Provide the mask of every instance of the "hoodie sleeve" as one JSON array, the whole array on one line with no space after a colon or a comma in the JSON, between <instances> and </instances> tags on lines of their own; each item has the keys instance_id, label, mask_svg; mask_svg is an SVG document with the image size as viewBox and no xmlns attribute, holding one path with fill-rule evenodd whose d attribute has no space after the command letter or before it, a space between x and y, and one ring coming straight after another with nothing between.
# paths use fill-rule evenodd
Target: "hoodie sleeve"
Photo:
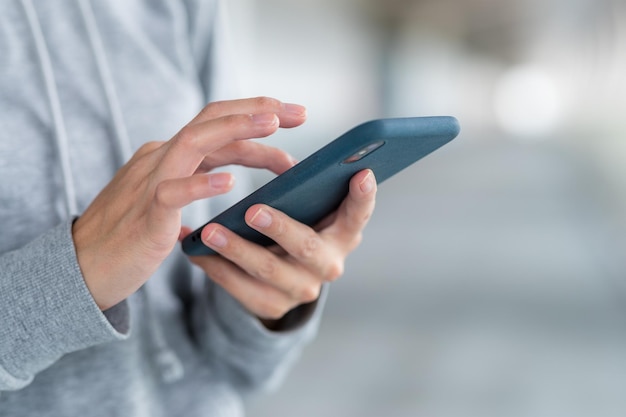
<instances>
[{"instance_id":1,"label":"hoodie sleeve","mask_svg":"<svg viewBox=\"0 0 626 417\"><path fill-rule=\"evenodd\" d=\"M310 313L293 323L288 330L280 331L268 330L235 299L219 286L208 280L204 295L207 302L197 304L195 319L199 338L213 369L221 373L236 386L245 392L275 389L281 382L291 366L299 357L303 347L314 338L318 330L322 308L326 297L326 289Z\"/></svg>"},{"instance_id":2,"label":"hoodie sleeve","mask_svg":"<svg viewBox=\"0 0 626 417\"><path fill-rule=\"evenodd\" d=\"M67 221L48 231L22 248L0 255L0 390L17 390L29 384L37 373L50 366L64 354L110 341L121 340L128 336L129 324L127 303L123 302L103 313L99 310L85 284L77 261L71 233L72 221Z\"/></svg>"}]
</instances>

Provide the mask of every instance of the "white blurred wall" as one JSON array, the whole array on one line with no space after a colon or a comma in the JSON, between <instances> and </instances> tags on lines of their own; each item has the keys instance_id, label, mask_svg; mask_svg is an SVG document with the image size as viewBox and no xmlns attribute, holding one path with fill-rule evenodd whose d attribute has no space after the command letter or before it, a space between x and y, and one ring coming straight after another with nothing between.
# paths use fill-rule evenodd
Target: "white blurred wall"
<instances>
[{"instance_id":1,"label":"white blurred wall","mask_svg":"<svg viewBox=\"0 0 626 417\"><path fill-rule=\"evenodd\" d=\"M333 286L319 338L306 352L281 391L251 404L250 415L433 416L614 416L626 414L626 141L626 4L620 0L300 0L228 0L242 96L267 95L308 105L309 121L297 130L283 132L268 140L301 158L358 123L374 117L449 114L459 118L463 132L457 140L382 186L377 211L365 235L365 242L349 260L345 277Z\"/></svg>"},{"instance_id":2,"label":"white blurred wall","mask_svg":"<svg viewBox=\"0 0 626 417\"><path fill-rule=\"evenodd\" d=\"M371 48L377 39L350 5L327 1L292 1L271 0L262 2L253 0L236 0L228 2L233 29L233 42L237 51L236 58L239 63L242 94L246 96L267 95L307 105L309 120L297 133L279 134L277 142L286 146L298 157L304 157L355 124L378 115L381 111L376 88L376 51Z\"/></svg>"},{"instance_id":3,"label":"white blurred wall","mask_svg":"<svg viewBox=\"0 0 626 417\"><path fill-rule=\"evenodd\" d=\"M298 156L306 155L337 134L366 119L383 116L454 114L461 120L464 131L478 138L487 131L500 130L503 138L526 140L565 140L567 146L583 146L619 171L626 146L621 138L625 129L626 83L622 74L626 64L626 5L618 0L470 0L397 0L386 2L374 0L317 1L255 0L229 0L236 59L238 63L243 95L270 95L307 104L311 121L296 134L282 135ZM519 89L506 88L506 78L517 71L522 79Z\"/></svg>"}]
</instances>

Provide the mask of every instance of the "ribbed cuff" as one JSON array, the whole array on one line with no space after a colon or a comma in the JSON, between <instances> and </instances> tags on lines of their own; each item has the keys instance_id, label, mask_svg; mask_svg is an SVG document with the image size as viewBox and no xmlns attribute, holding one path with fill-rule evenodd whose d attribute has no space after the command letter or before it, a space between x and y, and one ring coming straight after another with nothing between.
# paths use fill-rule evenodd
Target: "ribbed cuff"
<instances>
[{"instance_id":1,"label":"ribbed cuff","mask_svg":"<svg viewBox=\"0 0 626 417\"><path fill-rule=\"evenodd\" d=\"M21 249L6 254L1 257L0 301L3 307L0 311L0 322L3 328L0 340L0 368L4 369L4 377L13 376L13 384L27 384L34 374L49 366L64 354L103 343L127 338L129 330L128 308L125 302L110 309L106 315L100 311L86 286L79 267L71 232L72 222L68 221L48 231Z\"/></svg>"}]
</instances>

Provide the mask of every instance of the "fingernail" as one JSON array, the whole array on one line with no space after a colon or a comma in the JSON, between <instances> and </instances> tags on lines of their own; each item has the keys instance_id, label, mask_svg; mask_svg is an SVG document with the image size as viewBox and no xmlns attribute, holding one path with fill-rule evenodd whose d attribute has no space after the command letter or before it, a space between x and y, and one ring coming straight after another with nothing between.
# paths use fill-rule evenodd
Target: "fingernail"
<instances>
[{"instance_id":1,"label":"fingernail","mask_svg":"<svg viewBox=\"0 0 626 417\"><path fill-rule=\"evenodd\" d=\"M270 214L265 210L263 209L259 209L254 215L251 220L252 224L258 227L266 227L270 226L272 222L272 218Z\"/></svg>"},{"instance_id":2,"label":"fingernail","mask_svg":"<svg viewBox=\"0 0 626 417\"><path fill-rule=\"evenodd\" d=\"M209 175L209 184L211 188L222 189L231 186L234 181L234 177L228 173L217 173Z\"/></svg>"},{"instance_id":3,"label":"fingernail","mask_svg":"<svg viewBox=\"0 0 626 417\"><path fill-rule=\"evenodd\" d=\"M278 118L275 114L271 113L265 113L263 114L252 114L251 118L255 125L260 126L270 126L277 125L278 123Z\"/></svg>"},{"instance_id":4,"label":"fingernail","mask_svg":"<svg viewBox=\"0 0 626 417\"><path fill-rule=\"evenodd\" d=\"M227 243L227 239L224 233L218 229L214 229L209 235L206 240L209 245L215 247L220 248L225 247Z\"/></svg>"},{"instance_id":5,"label":"fingernail","mask_svg":"<svg viewBox=\"0 0 626 417\"><path fill-rule=\"evenodd\" d=\"M374 188L375 186L375 182L373 176L371 172L369 172L363 180L359 183L360 188L363 193L367 193L371 192Z\"/></svg>"},{"instance_id":6,"label":"fingernail","mask_svg":"<svg viewBox=\"0 0 626 417\"><path fill-rule=\"evenodd\" d=\"M298 116L306 116L306 108L303 106L296 104L288 103L284 103L283 106L283 112Z\"/></svg>"}]
</instances>

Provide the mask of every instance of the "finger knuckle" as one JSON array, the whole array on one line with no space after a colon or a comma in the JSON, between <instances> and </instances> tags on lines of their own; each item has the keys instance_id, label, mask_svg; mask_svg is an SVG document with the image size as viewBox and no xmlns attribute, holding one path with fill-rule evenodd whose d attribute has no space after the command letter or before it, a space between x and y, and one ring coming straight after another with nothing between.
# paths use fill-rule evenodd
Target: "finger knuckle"
<instances>
[{"instance_id":1,"label":"finger knuckle","mask_svg":"<svg viewBox=\"0 0 626 417\"><path fill-rule=\"evenodd\" d=\"M171 198L171 191L166 182L162 182L157 184L155 188L154 195L154 200L157 205L163 206L167 207Z\"/></svg>"},{"instance_id":2,"label":"finger knuckle","mask_svg":"<svg viewBox=\"0 0 626 417\"><path fill-rule=\"evenodd\" d=\"M136 155L128 163L123 166L118 173L118 175L124 175L126 185L131 185L136 186L140 183L146 183L148 179L146 176L146 171L152 170L154 165L148 154L140 155Z\"/></svg>"},{"instance_id":3,"label":"finger knuckle","mask_svg":"<svg viewBox=\"0 0 626 417\"><path fill-rule=\"evenodd\" d=\"M348 214L349 224L354 228L362 228L368 223L372 216L372 211L368 210L364 212L359 212L359 210L353 209L346 214Z\"/></svg>"},{"instance_id":4,"label":"finger knuckle","mask_svg":"<svg viewBox=\"0 0 626 417\"><path fill-rule=\"evenodd\" d=\"M364 225L364 224L368 223L371 218L373 213L371 213L373 212L368 210L367 212L363 213L363 214L360 219L362 224Z\"/></svg>"},{"instance_id":5,"label":"finger knuckle","mask_svg":"<svg viewBox=\"0 0 626 417\"><path fill-rule=\"evenodd\" d=\"M283 317L288 310L287 308L274 301L265 300L261 302L258 311L260 316L264 318L273 320L277 320Z\"/></svg>"},{"instance_id":6,"label":"finger knuckle","mask_svg":"<svg viewBox=\"0 0 626 417\"><path fill-rule=\"evenodd\" d=\"M220 120L226 130L234 132L242 131L242 129L246 129L251 123L251 115L230 114L232 115L227 115L222 117Z\"/></svg>"},{"instance_id":7,"label":"finger knuckle","mask_svg":"<svg viewBox=\"0 0 626 417\"><path fill-rule=\"evenodd\" d=\"M230 163L235 164L245 165L249 157L254 154L254 148L248 148L251 142L243 141L235 141L228 144L221 148L219 151L220 156L214 159L217 162L209 162L215 165L216 163L219 164L224 158L228 158ZM211 161L211 155L207 155L205 158L205 161Z\"/></svg>"},{"instance_id":8,"label":"finger knuckle","mask_svg":"<svg viewBox=\"0 0 626 417\"><path fill-rule=\"evenodd\" d=\"M247 146L249 143L245 141L241 141L239 142L235 142L228 144L227 148L228 152L236 157L240 157L244 154L249 151Z\"/></svg>"},{"instance_id":9,"label":"finger knuckle","mask_svg":"<svg viewBox=\"0 0 626 417\"><path fill-rule=\"evenodd\" d=\"M228 257L230 260L236 264L241 263L245 259L246 255L246 250L239 240L229 238L227 245L219 251L221 254ZM223 230L226 232L227 234L227 230Z\"/></svg>"},{"instance_id":10,"label":"finger knuckle","mask_svg":"<svg viewBox=\"0 0 626 417\"><path fill-rule=\"evenodd\" d=\"M354 234L350 242L349 247L350 251L354 250L355 249L362 243L363 239L363 233L361 232L357 232L359 233Z\"/></svg>"},{"instance_id":11,"label":"finger knuckle","mask_svg":"<svg viewBox=\"0 0 626 417\"><path fill-rule=\"evenodd\" d=\"M161 147L165 142L149 142L144 144L135 152L127 163L118 172L140 177L145 176L145 170L150 170L154 167L157 156L154 152Z\"/></svg>"},{"instance_id":12,"label":"finger knuckle","mask_svg":"<svg viewBox=\"0 0 626 417\"><path fill-rule=\"evenodd\" d=\"M300 290L300 294L297 298L300 303L309 303L314 301L318 299L320 294L321 289L320 285L316 284L311 284L303 286Z\"/></svg>"},{"instance_id":13,"label":"finger knuckle","mask_svg":"<svg viewBox=\"0 0 626 417\"><path fill-rule=\"evenodd\" d=\"M195 148L198 143L198 136L194 127L190 125L187 125L180 130L175 137L175 141L177 145L186 148Z\"/></svg>"},{"instance_id":14,"label":"finger knuckle","mask_svg":"<svg viewBox=\"0 0 626 417\"><path fill-rule=\"evenodd\" d=\"M218 283L225 282L228 276L228 269L224 262L222 262L215 260L211 262L207 262L205 267L205 271L210 278L214 281Z\"/></svg>"},{"instance_id":15,"label":"finger knuckle","mask_svg":"<svg viewBox=\"0 0 626 417\"><path fill-rule=\"evenodd\" d=\"M280 215L273 215L271 228L272 238L279 239L283 236L288 233L288 229L287 225L283 220Z\"/></svg>"},{"instance_id":16,"label":"finger knuckle","mask_svg":"<svg viewBox=\"0 0 626 417\"><path fill-rule=\"evenodd\" d=\"M300 258L305 259L309 259L313 258L318 254L321 247L321 238L317 235L313 235L304 239L301 246L299 248L297 255Z\"/></svg>"},{"instance_id":17,"label":"finger knuckle","mask_svg":"<svg viewBox=\"0 0 626 417\"><path fill-rule=\"evenodd\" d=\"M257 108L263 111L274 111L279 109L282 103L278 100L270 97L264 96L259 96L254 99Z\"/></svg>"},{"instance_id":18,"label":"finger knuckle","mask_svg":"<svg viewBox=\"0 0 626 417\"><path fill-rule=\"evenodd\" d=\"M141 145L137 151L136 150L135 155L139 157L147 154L152 152L162 146L164 142L162 141L150 141Z\"/></svg>"},{"instance_id":19,"label":"finger knuckle","mask_svg":"<svg viewBox=\"0 0 626 417\"><path fill-rule=\"evenodd\" d=\"M258 278L264 281L271 281L275 276L277 272L278 265L277 264L277 260L273 257L268 256L259 261L253 274Z\"/></svg>"},{"instance_id":20,"label":"finger knuckle","mask_svg":"<svg viewBox=\"0 0 626 417\"><path fill-rule=\"evenodd\" d=\"M336 280L342 276L344 272L344 265L343 261L335 261L330 264L326 272L325 277L325 281L331 282Z\"/></svg>"},{"instance_id":21,"label":"finger knuckle","mask_svg":"<svg viewBox=\"0 0 626 417\"><path fill-rule=\"evenodd\" d=\"M294 162L294 160L289 153L283 150L274 148L277 152L277 155L275 156L275 160L287 166L291 166Z\"/></svg>"},{"instance_id":22,"label":"finger knuckle","mask_svg":"<svg viewBox=\"0 0 626 417\"><path fill-rule=\"evenodd\" d=\"M200 115L201 115L203 119L207 119L209 120L215 118L219 114L223 113L223 109L226 105L226 101L217 101L208 104L200 111Z\"/></svg>"}]
</instances>

